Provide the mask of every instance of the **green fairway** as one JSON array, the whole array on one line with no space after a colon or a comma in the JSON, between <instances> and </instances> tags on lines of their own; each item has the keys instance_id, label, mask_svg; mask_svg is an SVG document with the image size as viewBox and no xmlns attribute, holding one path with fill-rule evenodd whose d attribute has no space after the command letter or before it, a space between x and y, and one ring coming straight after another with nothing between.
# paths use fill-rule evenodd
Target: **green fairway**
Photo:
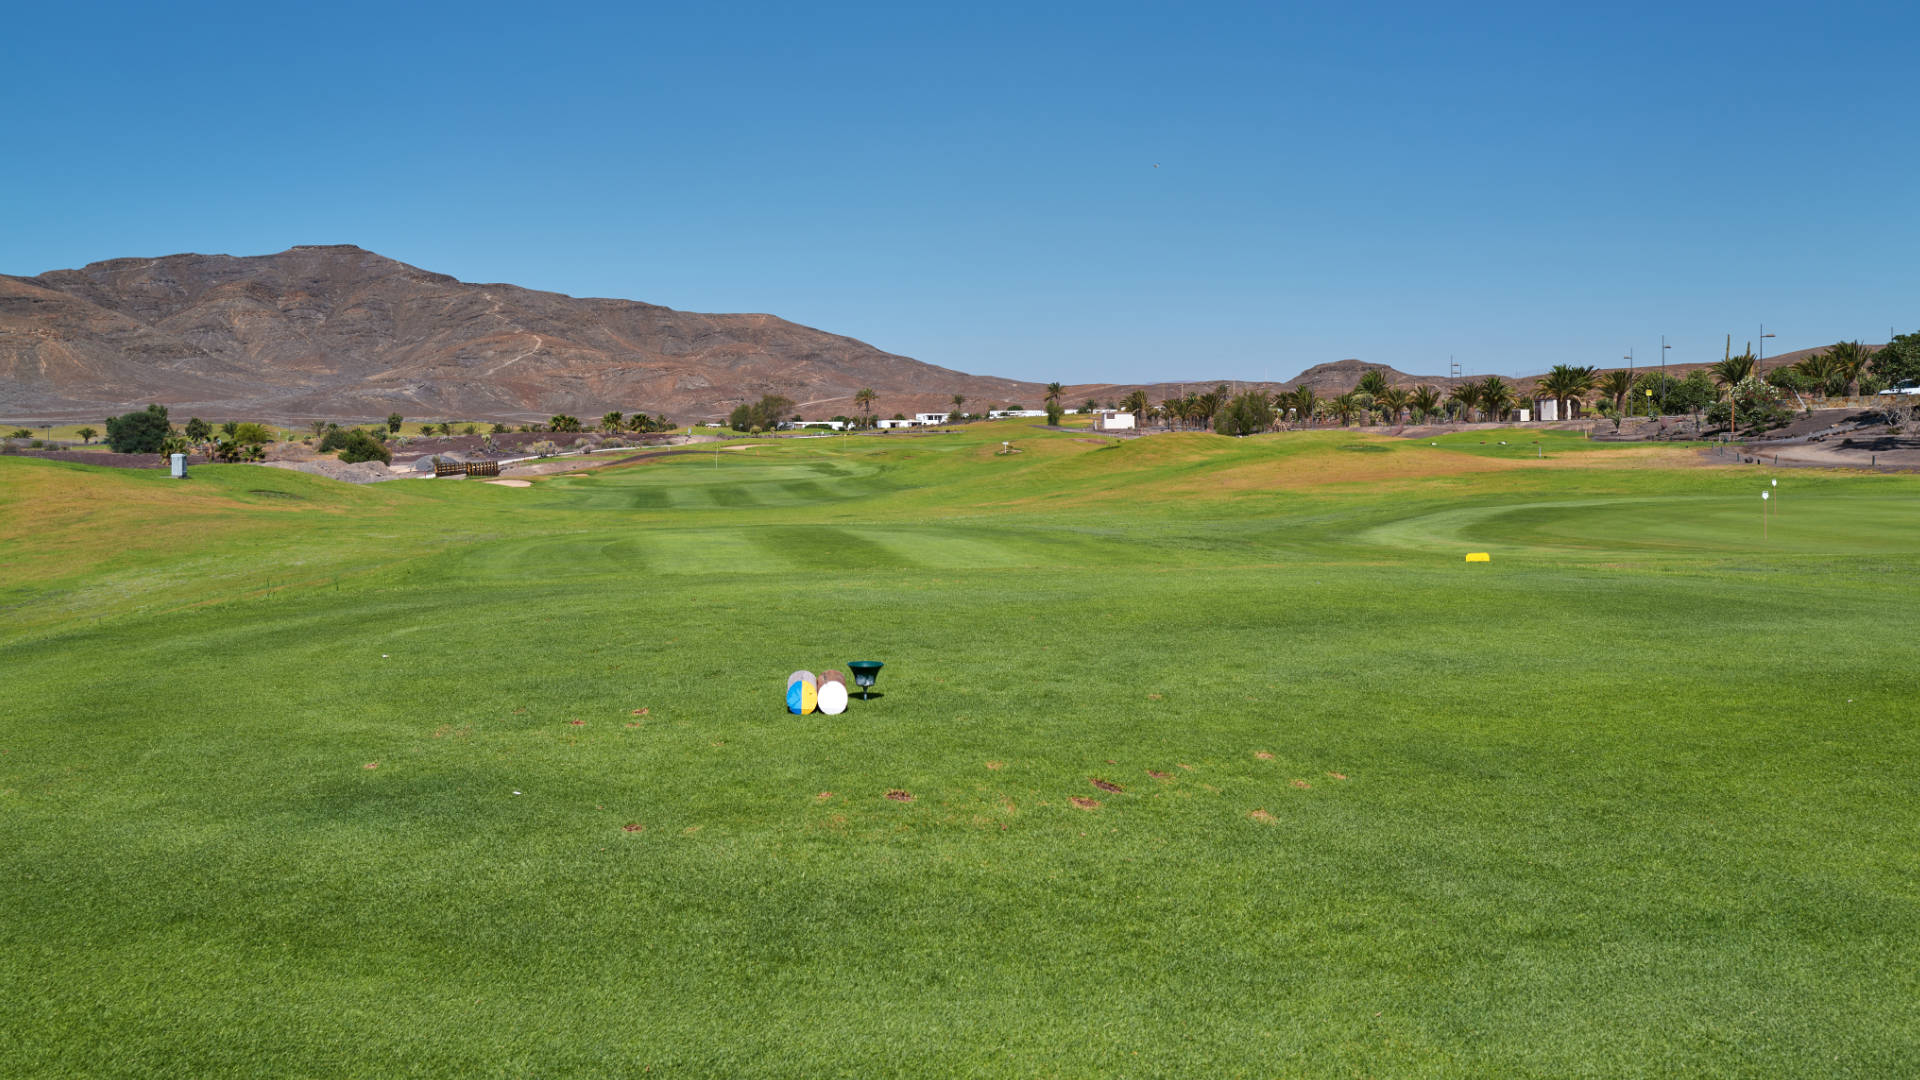
<instances>
[{"instance_id":1,"label":"green fairway","mask_svg":"<svg viewBox=\"0 0 1920 1080\"><path fill-rule=\"evenodd\" d=\"M1920 478L1690 466L1687 448L1617 446L1519 430L1401 441L1340 432L1099 440L1002 421L946 433L798 440L540 480L525 490L451 479L355 486L249 465L195 468L191 479L0 457L0 1075L15 1076L1895 1076L1920 1074L1920 744L1913 644L1920 638ZM885 660L875 697L836 717L784 713L786 675Z\"/></svg>"}]
</instances>

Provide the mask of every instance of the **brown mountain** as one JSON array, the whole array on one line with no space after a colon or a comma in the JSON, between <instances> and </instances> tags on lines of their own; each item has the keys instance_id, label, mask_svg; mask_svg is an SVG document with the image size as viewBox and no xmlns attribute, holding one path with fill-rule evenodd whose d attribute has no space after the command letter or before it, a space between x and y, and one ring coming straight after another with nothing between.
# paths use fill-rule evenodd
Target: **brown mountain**
<instances>
[{"instance_id":1,"label":"brown mountain","mask_svg":"<svg viewBox=\"0 0 1920 1080\"><path fill-rule=\"evenodd\" d=\"M577 298L501 284L474 284L422 270L349 245L300 247L260 257L186 254L153 259L118 259L29 278L0 276L0 416L93 418L157 401L187 412L276 419L372 416L527 419L565 412L592 418L609 409L665 413L681 420L723 416L736 404L773 392L795 399L810 416L852 411L851 394L872 386L882 415L944 407L959 393L973 405L1038 404L1044 392L1037 384L965 374L885 352L863 342L760 314L698 314L628 300Z\"/></svg>"},{"instance_id":2,"label":"brown mountain","mask_svg":"<svg viewBox=\"0 0 1920 1080\"><path fill-rule=\"evenodd\" d=\"M394 411L420 419L542 419L559 411L590 419L610 409L663 413L681 421L715 418L768 392L788 396L810 418L853 412L852 394L872 386L878 415L947 409L954 394L965 395L969 410L1044 403L1042 384L958 372L888 353L860 341L761 314L698 314L629 300L578 298L502 284L469 284L342 244L250 257L186 254L150 259L119 259L28 277L0 276L0 418L89 421L155 401L212 419L378 418ZM1325 398L1351 390L1366 370L1381 370L1393 384L1450 387L1455 379L1404 374L1388 366L1350 359L1317 365L1282 383L1231 382L1233 389L1281 390L1306 385ZM1079 384L1064 388L1064 404L1117 402L1139 388L1155 403L1187 391L1206 391L1224 380L1198 379L1183 383ZM1818 350L1768 357L1768 369ZM1699 365L1675 364L1675 375ZM1534 379L1508 380L1529 389Z\"/></svg>"}]
</instances>

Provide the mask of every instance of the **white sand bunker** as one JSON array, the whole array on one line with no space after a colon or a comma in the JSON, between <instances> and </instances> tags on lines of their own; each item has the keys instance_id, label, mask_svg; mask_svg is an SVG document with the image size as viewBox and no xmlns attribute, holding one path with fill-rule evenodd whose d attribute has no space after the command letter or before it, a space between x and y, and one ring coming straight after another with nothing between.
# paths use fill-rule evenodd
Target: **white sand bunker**
<instances>
[{"instance_id":1,"label":"white sand bunker","mask_svg":"<svg viewBox=\"0 0 1920 1080\"><path fill-rule=\"evenodd\" d=\"M485 482L493 485L517 488L526 488L531 486L530 481L519 479L500 479Z\"/></svg>"}]
</instances>

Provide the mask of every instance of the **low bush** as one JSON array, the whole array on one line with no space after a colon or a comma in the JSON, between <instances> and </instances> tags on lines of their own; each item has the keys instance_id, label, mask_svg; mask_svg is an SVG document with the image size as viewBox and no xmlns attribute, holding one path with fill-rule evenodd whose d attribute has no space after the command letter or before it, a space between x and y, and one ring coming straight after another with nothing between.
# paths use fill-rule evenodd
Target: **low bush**
<instances>
[{"instance_id":1,"label":"low bush","mask_svg":"<svg viewBox=\"0 0 1920 1080\"><path fill-rule=\"evenodd\" d=\"M377 460L385 464L391 464L392 452L366 432L358 429L352 429L343 434L343 442L340 448L339 461L350 463Z\"/></svg>"}]
</instances>

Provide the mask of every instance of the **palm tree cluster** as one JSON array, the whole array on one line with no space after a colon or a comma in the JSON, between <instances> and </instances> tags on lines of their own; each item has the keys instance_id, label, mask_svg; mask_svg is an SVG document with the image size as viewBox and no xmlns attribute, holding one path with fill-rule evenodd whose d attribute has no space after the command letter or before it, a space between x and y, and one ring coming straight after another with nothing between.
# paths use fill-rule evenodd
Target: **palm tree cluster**
<instances>
[{"instance_id":1,"label":"palm tree cluster","mask_svg":"<svg viewBox=\"0 0 1920 1080\"><path fill-rule=\"evenodd\" d=\"M1164 425L1171 429L1205 430L1211 427L1215 418L1228 402L1228 387L1224 383L1205 393L1190 392L1183 397L1163 400L1158 408L1157 413ZM1136 391L1137 396L1144 402L1144 391Z\"/></svg>"},{"instance_id":2,"label":"palm tree cluster","mask_svg":"<svg viewBox=\"0 0 1920 1080\"><path fill-rule=\"evenodd\" d=\"M1499 376L1489 376L1483 379L1464 382L1451 388L1448 398L1463 419L1470 419L1477 410L1483 420L1496 421L1505 419L1518 402L1513 387Z\"/></svg>"},{"instance_id":3,"label":"palm tree cluster","mask_svg":"<svg viewBox=\"0 0 1920 1080\"><path fill-rule=\"evenodd\" d=\"M1874 351L1864 346L1858 341L1843 341L1805 358L1791 369L1804 381L1805 387L1822 397L1843 395L1856 396L1860 391L1860 383Z\"/></svg>"}]
</instances>

